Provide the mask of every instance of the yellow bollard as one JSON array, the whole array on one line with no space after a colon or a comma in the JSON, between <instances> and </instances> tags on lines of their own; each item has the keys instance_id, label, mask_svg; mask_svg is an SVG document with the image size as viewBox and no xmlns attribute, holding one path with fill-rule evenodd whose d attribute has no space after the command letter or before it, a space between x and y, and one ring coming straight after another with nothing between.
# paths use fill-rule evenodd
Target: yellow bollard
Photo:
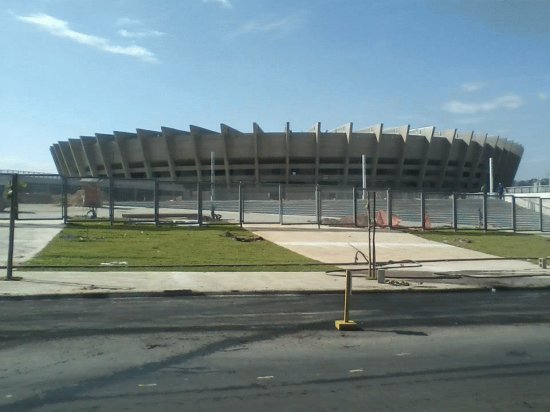
<instances>
[{"instance_id":1,"label":"yellow bollard","mask_svg":"<svg viewBox=\"0 0 550 412\"><path fill-rule=\"evenodd\" d=\"M352 276L350 270L346 270L346 285L345 289L344 312L344 319L335 321L335 325L337 330L351 331L355 330L359 330L359 327L356 322L349 320L349 312L350 298L352 287Z\"/></svg>"}]
</instances>

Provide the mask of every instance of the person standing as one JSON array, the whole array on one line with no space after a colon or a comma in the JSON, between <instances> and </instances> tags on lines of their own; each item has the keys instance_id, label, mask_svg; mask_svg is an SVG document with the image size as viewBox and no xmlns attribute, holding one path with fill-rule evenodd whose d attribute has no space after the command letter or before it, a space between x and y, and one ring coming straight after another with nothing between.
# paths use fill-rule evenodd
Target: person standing
<instances>
[{"instance_id":1,"label":"person standing","mask_svg":"<svg viewBox=\"0 0 550 412\"><path fill-rule=\"evenodd\" d=\"M500 182L499 181L498 188L498 198L502 200L504 196L504 187L502 183Z\"/></svg>"}]
</instances>

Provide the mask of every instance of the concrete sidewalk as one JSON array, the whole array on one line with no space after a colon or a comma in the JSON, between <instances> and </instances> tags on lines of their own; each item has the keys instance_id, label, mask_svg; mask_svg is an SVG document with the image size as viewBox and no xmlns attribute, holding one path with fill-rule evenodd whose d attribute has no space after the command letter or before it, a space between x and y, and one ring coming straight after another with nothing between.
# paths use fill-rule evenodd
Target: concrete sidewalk
<instances>
[{"instance_id":1,"label":"concrete sidewalk","mask_svg":"<svg viewBox=\"0 0 550 412\"><path fill-rule=\"evenodd\" d=\"M386 262L386 283L380 283L376 280L367 278L366 263L360 256L357 264L353 264L357 251L361 251L367 255L368 245L368 235L364 229L308 226L298 226L248 225L248 229L268 240L293 251L325 263L347 263L344 267L353 269L353 292L359 292L472 290L500 288L527 288L550 287L550 271L524 261L499 259L489 255L426 240L407 233L378 231L376 235L377 262ZM114 271L105 272L61 271L26 271L20 270L13 273L22 280L0 282L0 297L118 296L263 293L342 293L345 283L344 272L200 272ZM50 225L41 229L38 236L35 228L29 228L28 234L23 227L18 228L18 238L29 240L24 248L18 249L18 258L23 260L38 252L62 226Z\"/></svg>"}]
</instances>

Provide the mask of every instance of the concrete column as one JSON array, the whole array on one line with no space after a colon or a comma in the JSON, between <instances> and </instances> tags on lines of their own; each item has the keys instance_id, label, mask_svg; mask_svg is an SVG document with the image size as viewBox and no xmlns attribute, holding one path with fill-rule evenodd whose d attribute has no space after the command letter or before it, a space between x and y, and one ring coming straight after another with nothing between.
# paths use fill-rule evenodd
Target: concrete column
<instances>
[{"instance_id":1,"label":"concrete column","mask_svg":"<svg viewBox=\"0 0 550 412\"><path fill-rule=\"evenodd\" d=\"M195 164L197 179L200 183L202 177L201 174L201 163L199 157L199 153L198 142L200 135L200 128L196 127L197 126L190 125L190 133L193 150L193 155Z\"/></svg>"},{"instance_id":2,"label":"concrete column","mask_svg":"<svg viewBox=\"0 0 550 412\"><path fill-rule=\"evenodd\" d=\"M79 176L79 171L70 146L70 143L66 141L60 141L59 144L60 151L64 159L68 169L71 176Z\"/></svg>"},{"instance_id":3,"label":"concrete column","mask_svg":"<svg viewBox=\"0 0 550 412\"><path fill-rule=\"evenodd\" d=\"M320 153L321 127L321 123L319 122L318 121L314 127L315 139L315 184L319 184L319 179L320 157Z\"/></svg>"},{"instance_id":4,"label":"concrete column","mask_svg":"<svg viewBox=\"0 0 550 412\"><path fill-rule=\"evenodd\" d=\"M418 183L421 189L424 187L424 183L427 166L429 158L431 143L433 137L435 132L435 127L429 127L424 130L424 135L427 141L423 155L422 159L422 163L420 169Z\"/></svg>"},{"instance_id":5,"label":"concrete column","mask_svg":"<svg viewBox=\"0 0 550 412\"><path fill-rule=\"evenodd\" d=\"M121 132L114 131L114 136L117 148L120 156L124 174L125 178L131 178L131 174L128 160L127 155L125 148L125 143L127 139L133 138L137 138L137 135Z\"/></svg>"},{"instance_id":6,"label":"concrete column","mask_svg":"<svg viewBox=\"0 0 550 412\"><path fill-rule=\"evenodd\" d=\"M55 157L59 163L60 167L61 165L62 174L66 176L70 176L70 170L64 158L59 144L54 144L52 147L53 152L55 153Z\"/></svg>"},{"instance_id":7,"label":"concrete column","mask_svg":"<svg viewBox=\"0 0 550 412\"><path fill-rule=\"evenodd\" d=\"M400 150L399 154L399 158L396 169L395 174L395 186L398 187L400 186L402 179L402 174L404 163L406 151L407 144L407 140L409 133L410 129L410 125L406 125L399 128L399 133L403 140Z\"/></svg>"},{"instance_id":8,"label":"concrete column","mask_svg":"<svg viewBox=\"0 0 550 412\"><path fill-rule=\"evenodd\" d=\"M472 159L472 163L469 183L468 185L470 188L477 179L475 176L479 170L479 166L481 163L484 156L486 150L486 146L487 134L486 134L478 138L474 135L473 141L478 141L481 147L477 155ZM482 183L486 183L483 176L478 179L481 179ZM482 185L477 185L480 186Z\"/></svg>"},{"instance_id":9,"label":"concrete column","mask_svg":"<svg viewBox=\"0 0 550 412\"><path fill-rule=\"evenodd\" d=\"M289 122L286 123L285 132L285 162L286 168L285 177L287 185L289 183L290 175L290 146L291 132L289 124Z\"/></svg>"},{"instance_id":10,"label":"concrete column","mask_svg":"<svg viewBox=\"0 0 550 412\"><path fill-rule=\"evenodd\" d=\"M223 142L222 148L223 150L224 167L226 186L229 187L230 183L230 165L228 153L228 146L227 141L233 129L228 126L224 124L221 124L221 134Z\"/></svg>"},{"instance_id":11,"label":"concrete column","mask_svg":"<svg viewBox=\"0 0 550 412\"><path fill-rule=\"evenodd\" d=\"M171 137L164 133L162 133L162 139L166 153L166 158L169 166L169 170L170 176L172 180L176 180L175 162L174 162L172 145L171 144Z\"/></svg>"},{"instance_id":12,"label":"concrete column","mask_svg":"<svg viewBox=\"0 0 550 412\"><path fill-rule=\"evenodd\" d=\"M152 179L153 177L149 157L147 150L147 141L150 136L147 130L137 129L137 136L139 147L141 151L141 155L145 170L147 179Z\"/></svg>"},{"instance_id":13,"label":"concrete column","mask_svg":"<svg viewBox=\"0 0 550 412\"><path fill-rule=\"evenodd\" d=\"M381 123L372 128L376 138L376 149L372 157L371 171L370 182L370 186L373 187L375 186L377 176L378 160L379 156L380 142L382 138L383 128L383 124Z\"/></svg>"},{"instance_id":14,"label":"concrete column","mask_svg":"<svg viewBox=\"0 0 550 412\"><path fill-rule=\"evenodd\" d=\"M255 179L255 183L258 185L260 182L259 159L259 151L260 137L263 133L263 131L257 123L253 123L254 145L254 161Z\"/></svg>"},{"instance_id":15,"label":"concrete column","mask_svg":"<svg viewBox=\"0 0 550 412\"><path fill-rule=\"evenodd\" d=\"M58 144L53 144L49 149L53 159L55 165L57 170L60 175L66 175L64 168L62 165L62 159L58 158L57 152L55 148Z\"/></svg>"},{"instance_id":16,"label":"concrete column","mask_svg":"<svg viewBox=\"0 0 550 412\"><path fill-rule=\"evenodd\" d=\"M92 155L90 150L89 145L97 143L95 137L81 136L80 138L82 145L83 151L92 177L96 177L98 176L95 159Z\"/></svg>"},{"instance_id":17,"label":"concrete column","mask_svg":"<svg viewBox=\"0 0 550 412\"><path fill-rule=\"evenodd\" d=\"M452 147L455 143L456 136L457 132L457 129L450 130L442 131L441 136L447 138L449 143L447 147L447 151L445 152L444 156L441 160L441 175L438 184L438 188L440 189L442 188L446 178L446 174L451 153Z\"/></svg>"},{"instance_id":18,"label":"concrete column","mask_svg":"<svg viewBox=\"0 0 550 412\"><path fill-rule=\"evenodd\" d=\"M344 165L344 169L343 184L346 185L348 184L349 169L350 157L350 151L351 141L353 130L353 123L351 122L346 125L345 124L346 141L347 145L346 146Z\"/></svg>"},{"instance_id":19,"label":"concrete column","mask_svg":"<svg viewBox=\"0 0 550 412\"><path fill-rule=\"evenodd\" d=\"M97 146L99 150L99 155L103 164L104 170L107 177L113 177L112 164L114 155L110 149L106 147L110 142L114 140L114 136L109 134L96 133Z\"/></svg>"},{"instance_id":20,"label":"concrete column","mask_svg":"<svg viewBox=\"0 0 550 412\"><path fill-rule=\"evenodd\" d=\"M465 135L463 139L466 144L466 149L462 152L458 161L457 173L457 177L455 183L455 187L463 188L463 183L467 183L468 180L463 178L464 169L466 161L468 157L468 153L470 152L471 144L474 132L473 131ZM469 189L466 184L466 192Z\"/></svg>"}]
</instances>

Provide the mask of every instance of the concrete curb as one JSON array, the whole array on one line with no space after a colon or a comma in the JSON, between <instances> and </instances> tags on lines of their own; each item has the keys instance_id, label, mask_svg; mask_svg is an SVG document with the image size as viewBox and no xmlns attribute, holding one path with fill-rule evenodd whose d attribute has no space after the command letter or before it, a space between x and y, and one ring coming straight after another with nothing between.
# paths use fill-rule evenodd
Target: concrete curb
<instances>
[{"instance_id":1,"label":"concrete curb","mask_svg":"<svg viewBox=\"0 0 550 412\"><path fill-rule=\"evenodd\" d=\"M96 292L44 294L22 295L0 295L0 301L15 300L42 300L65 299L96 299L149 297L154 298L179 297L230 296L248 296L293 295L344 295L344 290L280 290L258 291L206 291L202 292L185 289L181 290L150 291L136 292ZM502 292L524 290L550 290L550 286L534 286L514 287L500 286L496 287L474 286L465 287L449 288L445 289L439 288L376 289L368 290L359 290L353 291L353 295L409 293L456 293L489 291Z\"/></svg>"}]
</instances>

